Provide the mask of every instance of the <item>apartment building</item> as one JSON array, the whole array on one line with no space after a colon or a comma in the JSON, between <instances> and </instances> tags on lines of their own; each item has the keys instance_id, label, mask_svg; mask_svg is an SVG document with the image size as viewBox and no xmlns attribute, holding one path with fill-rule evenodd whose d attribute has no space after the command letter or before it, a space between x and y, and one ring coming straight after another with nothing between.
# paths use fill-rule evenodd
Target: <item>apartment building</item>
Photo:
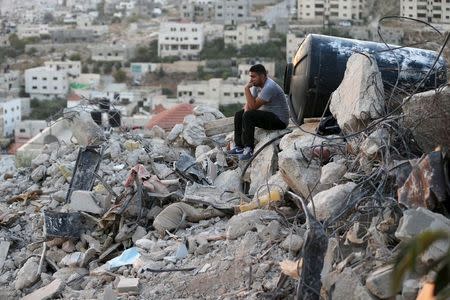
<instances>
[{"instance_id":1,"label":"apartment building","mask_svg":"<svg viewBox=\"0 0 450 300\"><path fill-rule=\"evenodd\" d=\"M270 31L269 27L260 27L254 24L240 24L236 26L227 26L224 30L224 39L225 45L230 45L234 46L239 49L243 47L241 46L252 44L260 44L265 43L269 41Z\"/></svg>"},{"instance_id":2,"label":"apartment building","mask_svg":"<svg viewBox=\"0 0 450 300\"><path fill-rule=\"evenodd\" d=\"M81 62L79 61L46 61L48 62L44 62L44 66L54 69L59 70L65 71L67 73L68 77L74 78L78 78L80 76L81 72Z\"/></svg>"},{"instance_id":3,"label":"apartment building","mask_svg":"<svg viewBox=\"0 0 450 300\"><path fill-rule=\"evenodd\" d=\"M215 0L182 0L180 4L180 18L187 19L194 22L203 22L212 20L214 17L214 10Z\"/></svg>"},{"instance_id":4,"label":"apartment building","mask_svg":"<svg viewBox=\"0 0 450 300\"><path fill-rule=\"evenodd\" d=\"M56 97L65 97L67 93L69 88L67 72L64 70L57 70L56 68L44 67L36 67L38 68L27 69L25 72L25 91L30 94L30 98L45 99L50 99Z\"/></svg>"},{"instance_id":5,"label":"apartment building","mask_svg":"<svg viewBox=\"0 0 450 300\"><path fill-rule=\"evenodd\" d=\"M0 94L4 94L1 96L17 96L20 90L20 75L19 71L12 71L8 70L3 73L0 73Z\"/></svg>"},{"instance_id":6,"label":"apartment building","mask_svg":"<svg viewBox=\"0 0 450 300\"><path fill-rule=\"evenodd\" d=\"M213 79L202 81L182 81L177 87L177 98L183 102L195 101L193 102L197 104L204 104L218 108L221 105L226 105L238 103L245 103L244 86L247 82L237 78L229 78L225 80L220 78L213 78Z\"/></svg>"},{"instance_id":7,"label":"apartment building","mask_svg":"<svg viewBox=\"0 0 450 300\"><path fill-rule=\"evenodd\" d=\"M49 29L48 25L44 24L21 24L17 26L17 36L21 39L25 38L36 37L38 38L45 35L49 35Z\"/></svg>"},{"instance_id":8,"label":"apartment building","mask_svg":"<svg viewBox=\"0 0 450 300\"><path fill-rule=\"evenodd\" d=\"M21 99L6 99L0 101L0 113L2 116L0 120L2 119L2 125L3 129L0 135L4 137L10 137L14 135L15 126L21 121Z\"/></svg>"},{"instance_id":9,"label":"apartment building","mask_svg":"<svg viewBox=\"0 0 450 300\"><path fill-rule=\"evenodd\" d=\"M335 22L338 21L343 20L362 21L368 12L364 10L366 7L366 0L298 0L297 5L297 19L304 22L319 23Z\"/></svg>"},{"instance_id":10,"label":"apartment building","mask_svg":"<svg viewBox=\"0 0 450 300\"><path fill-rule=\"evenodd\" d=\"M286 60L287 62L291 62L300 45L303 41L305 37L305 35L301 33L297 33L289 32L286 36Z\"/></svg>"},{"instance_id":11,"label":"apartment building","mask_svg":"<svg viewBox=\"0 0 450 300\"><path fill-rule=\"evenodd\" d=\"M134 50L131 47L124 45L99 44L94 46L90 46L89 48L91 52L91 58L93 61L108 62L124 62L130 57L130 53Z\"/></svg>"},{"instance_id":12,"label":"apartment building","mask_svg":"<svg viewBox=\"0 0 450 300\"><path fill-rule=\"evenodd\" d=\"M450 24L450 0L400 0L400 10L401 16L409 17L419 19L423 21L435 23L445 23Z\"/></svg>"},{"instance_id":13,"label":"apartment building","mask_svg":"<svg viewBox=\"0 0 450 300\"><path fill-rule=\"evenodd\" d=\"M259 61L253 60L255 61L249 61L246 63L242 63L238 64L238 70L239 78L243 81L244 81L248 82L249 78L249 70L253 65L258 64L263 64L266 70L269 77L274 77L275 75L275 62L273 61Z\"/></svg>"},{"instance_id":14,"label":"apartment building","mask_svg":"<svg viewBox=\"0 0 450 300\"><path fill-rule=\"evenodd\" d=\"M247 22L254 19L251 17L252 1L250 0L216 0L214 8L214 16L215 22L220 23L227 25L235 25L240 23Z\"/></svg>"},{"instance_id":15,"label":"apartment building","mask_svg":"<svg viewBox=\"0 0 450 300\"><path fill-rule=\"evenodd\" d=\"M196 58L203 48L204 40L204 35L203 24L189 23L163 22L160 26L158 40L158 57L178 56L184 59Z\"/></svg>"}]
</instances>

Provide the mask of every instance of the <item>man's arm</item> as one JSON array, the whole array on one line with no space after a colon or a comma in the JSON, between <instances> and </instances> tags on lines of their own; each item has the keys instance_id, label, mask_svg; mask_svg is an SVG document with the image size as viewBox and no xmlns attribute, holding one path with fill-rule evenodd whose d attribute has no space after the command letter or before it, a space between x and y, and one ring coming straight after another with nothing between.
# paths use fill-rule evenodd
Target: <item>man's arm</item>
<instances>
[{"instance_id":1,"label":"man's arm","mask_svg":"<svg viewBox=\"0 0 450 300\"><path fill-rule=\"evenodd\" d=\"M245 111L252 110L256 110L260 107L265 104L265 101L253 96L250 89L253 85L250 83L245 86L244 91L246 99L246 106L245 104L244 109Z\"/></svg>"}]
</instances>

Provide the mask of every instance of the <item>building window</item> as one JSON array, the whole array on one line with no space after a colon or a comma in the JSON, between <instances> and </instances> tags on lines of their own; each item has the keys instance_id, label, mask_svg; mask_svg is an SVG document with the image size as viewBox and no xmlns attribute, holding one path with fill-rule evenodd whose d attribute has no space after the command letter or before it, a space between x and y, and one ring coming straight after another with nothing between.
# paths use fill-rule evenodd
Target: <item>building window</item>
<instances>
[{"instance_id":1,"label":"building window","mask_svg":"<svg viewBox=\"0 0 450 300\"><path fill-rule=\"evenodd\" d=\"M33 86L32 89L35 90L37 89L37 86Z\"/></svg>"},{"instance_id":2,"label":"building window","mask_svg":"<svg viewBox=\"0 0 450 300\"><path fill-rule=\"evenodd\" d=\"M37 80L37 78L38 77L34 76L33 75L32 80Z\"/></svg>"},{"instance_id":3,"label":"building window","mask_svg":"<svg viewBox=\"0 0 450 300\"><path fill-rule=\"evenodd\" d=\"M18 131L20 131L20 133L25 133L26 131L26 130L22 128Z\"/></svg>"},{"instance_id":4,"label":"building window","mask_svg":"<svg viewBox=\"0 0 450 300\"><path fill-rule=\"evenodd\" d=\"M42 80L45 81L47 80L47 77L43 77Z\"/></svg>"},{"instance_id":5,"label":"building window","mask_svg":"<svg viewBox=\"0 0 450 300\"><path fill-rule=\"evenodd\" d=\"M58 77L53 77L53 80L58 80Z\"/></svg>"},{"instance_id":6,"label":"building window","mask_svg":"<svg viewBox=\"0 0 450 300\"><path fill-rule=\"evenodd\" d=\"M47 89L47 86L45 86L41 87L45 90Z\"/></svg>"}]
</instances>

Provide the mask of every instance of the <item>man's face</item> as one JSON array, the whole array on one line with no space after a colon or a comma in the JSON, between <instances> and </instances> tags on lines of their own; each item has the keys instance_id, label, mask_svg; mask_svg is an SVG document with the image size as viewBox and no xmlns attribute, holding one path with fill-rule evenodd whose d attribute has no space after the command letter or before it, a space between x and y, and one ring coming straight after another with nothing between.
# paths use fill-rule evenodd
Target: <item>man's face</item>
<instances>
[{"instance_id":1,"label":"man's face","mask_svg":"<svg viewBox=\"0 0 450 300\"><path fill-rule=\"evenodd\" d=\"M262 74L259 74L255 72L249 72L250 80L251 83L255 86L262 87L264 85L264 81L266 76Z\"/></svg>"}]
</instances>

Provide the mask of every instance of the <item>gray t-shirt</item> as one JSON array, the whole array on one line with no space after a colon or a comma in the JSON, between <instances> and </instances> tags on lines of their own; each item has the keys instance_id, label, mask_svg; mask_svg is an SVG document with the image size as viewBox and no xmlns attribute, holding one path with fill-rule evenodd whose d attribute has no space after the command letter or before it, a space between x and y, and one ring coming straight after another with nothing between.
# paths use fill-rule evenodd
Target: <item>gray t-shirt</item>
<instances>
[{"instance_id":1,"label":"gray t-shirt","mask_svg":"<svg viewBox=\"0 0 450 300\"><path fill-rule=\"evenodd\" d=\"M274 113L282 122L288 125L289 121L289 112L285 94L281 87L274 81L268 77L263 87L264 88L253 87L252 95L260 99L266 103L259 108L260 110L267 111Z\"/></svg>"}]
</instances>

